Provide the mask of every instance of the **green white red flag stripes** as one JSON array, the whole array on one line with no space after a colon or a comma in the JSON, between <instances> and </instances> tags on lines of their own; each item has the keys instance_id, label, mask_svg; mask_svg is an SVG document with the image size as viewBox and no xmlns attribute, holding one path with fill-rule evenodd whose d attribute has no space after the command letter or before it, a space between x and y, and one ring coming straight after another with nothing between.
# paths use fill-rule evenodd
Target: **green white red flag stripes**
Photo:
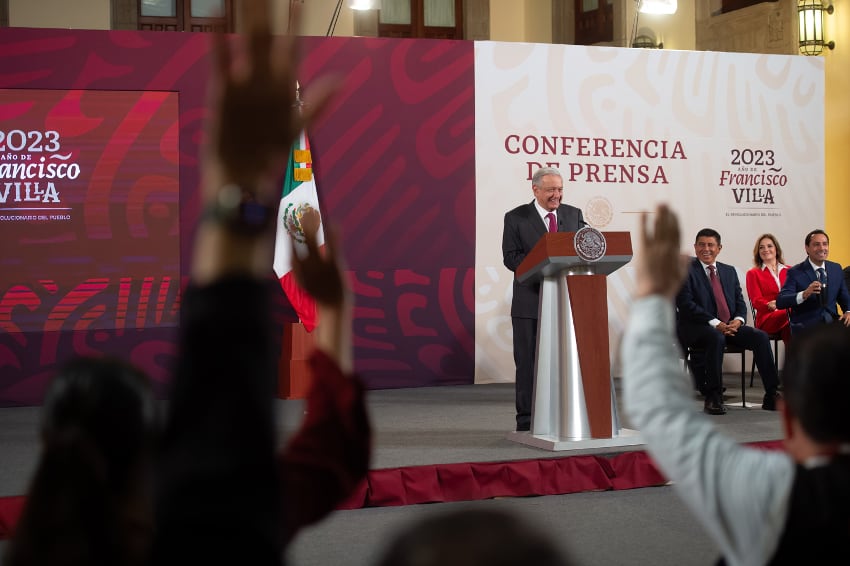
<instances>
[{"instance_id":1,"label":"green white red flag stripes","mask_svg":"<svg viewBox=\"0 0 850 566\"><path fill-rule=\"evenodd\" d=\"M303 325L308 332L312 331L317 323L316 308L313 300L297 283L292 269L290 241L295 241L296 253L306 249L301 219L305 211L311 207L320 212L316 183L313 175L311 151L306 133L302 131L292 148L286 170L277 222L277 231L273 267L284 291ZM323 228L320 224L318 239L320 247L324 244Z\"/></svg>"}]
</instances>

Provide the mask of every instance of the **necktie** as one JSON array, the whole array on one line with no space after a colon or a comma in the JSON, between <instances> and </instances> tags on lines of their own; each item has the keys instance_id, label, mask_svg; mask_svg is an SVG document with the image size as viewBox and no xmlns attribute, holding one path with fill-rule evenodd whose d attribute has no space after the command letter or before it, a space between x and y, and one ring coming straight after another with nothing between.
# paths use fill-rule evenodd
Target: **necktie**
<instances>
[{"instance_id":1,"label":"necktie","mask_svg":"<svg viewBox=\"0 0 850 566\"><path fill-rule=\"evenodd\" d=\"M717 306L717 318L725 323L729 322L731 316L724 294L722 286L716 274L716 269L714 265L709 266L710 275L709 276L712 289Z\"/></svg>"},{"instance_id":2,"label":"necktie","mask_svg":"<svg viewBox=\"0 0 850 566\"><path fill-rule=\"evenodd\" d=\"M824 268L817 268L818 278L821 283L821 290L819 295L820 301L822 305L826 306L827 301L826 300L827 276Z\"/></svg>"},{"instance_id":3,"label":"necktie","mask_svg":"<svg viewBox=\"0 0 850 566\"><path fill-rule=\"evenodd\" d=\"M548 221L548 231L551 232L557 232L557 225L555 217L555 215L551 212L546 215L546 217Z\"/></svg>"}]
</instances>

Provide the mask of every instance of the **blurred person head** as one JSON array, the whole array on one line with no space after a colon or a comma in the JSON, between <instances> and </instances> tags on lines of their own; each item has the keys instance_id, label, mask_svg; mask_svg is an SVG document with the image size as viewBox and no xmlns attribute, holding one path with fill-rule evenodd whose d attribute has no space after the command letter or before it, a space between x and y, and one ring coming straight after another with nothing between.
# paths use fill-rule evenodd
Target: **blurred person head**
<instances>
[{"instance_id":1,"label":"blurred person head","mask_svg":"<svg viewBox=\"0 0 850 566\"><path fill-rule=\"evenodd\" d=\"M570 563L563 557L552 541L517 516L502 510L465 509L435 514L412 524L395 537L378 562L378 566L566 566Z\"/></svg>"},{"instance_id":2,"label":"blurred person head","mask_svg":"<svg viewBox=\"0 0 850 566\"><path fill-rule=\"evenodd\" d=\"M783 374L784 404L782 411L787 450L798 462L814 456L832 456L850 444L850 418L846 413L846 400L850 395L850 381L846 371L850 364L850 329L842 324L825 324L810 327L795 336L790 342Z\"/></svg>"},{"instance_id":3,"label":"blurred person head","mask_svg":"<svg viewBox=\"0 0 850 566\"><path fill-rule=\"evenodd\" d=\"M28 494L25 507L3 562L4 566L41 565L130 565L144 563L152 531L151 474L156 426L156 404L147 376L128 363L112 358L78 358L64 365L49 385L43 404L40 432L42 451Z\"/></svg>"}]
</instances>

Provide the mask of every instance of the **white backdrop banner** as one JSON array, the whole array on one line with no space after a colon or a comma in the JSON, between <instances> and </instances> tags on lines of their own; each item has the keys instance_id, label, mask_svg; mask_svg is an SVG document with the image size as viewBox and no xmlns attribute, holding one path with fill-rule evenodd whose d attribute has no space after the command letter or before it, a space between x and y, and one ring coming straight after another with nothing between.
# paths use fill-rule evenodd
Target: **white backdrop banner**
<instances>
[{"instance_id":1,"label":"white backdrop banner","mask_svg":"<svg viewBox=\"0 0 850 566\"><path fill-rule=\"evenodd\" d=\"M502 264L501 243L504 212L532 200L531 175L540 166L556 166L564 173L564 202L582 208L586 221L601 231L630 231L636 253L638 213L653 210L658 202L668 202L679 215L683 232L683 252L693 254L692 240L699 229L708 226L721 232L723 249L717 260L736 266L743 290L745 273L752 265L755 239L765 231L777 236L789 265L802 260L804 234L824 224L824 84L823 61L816 57L700 52L489 42L475 42L476 201L476 383L514 381L510 315L512 273ZM617 354L633 288L633 266L629 264L608 277L610 348L615 376L620 374Z\"/></svg>"}]
</instances>

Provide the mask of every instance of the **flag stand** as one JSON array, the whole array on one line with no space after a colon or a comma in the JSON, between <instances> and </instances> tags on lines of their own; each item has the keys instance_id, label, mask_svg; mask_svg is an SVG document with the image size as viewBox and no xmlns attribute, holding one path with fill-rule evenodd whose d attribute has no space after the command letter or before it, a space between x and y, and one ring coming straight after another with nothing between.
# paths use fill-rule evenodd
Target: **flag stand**
<instances>
[{"instance_id":1,"label":"flag stand","mask_svg":"<svg viewBox=\"0 0 850 566\"><path fill-rule=\"evenodd\" d=\"M284 399L300 399L306 397L311 381L311 376L308 359L314 348L314 338L312 334L306 331L303 324L299 323L288 323L284 324L278 379L278 397Z\"/></svg>"}]
</instances>

